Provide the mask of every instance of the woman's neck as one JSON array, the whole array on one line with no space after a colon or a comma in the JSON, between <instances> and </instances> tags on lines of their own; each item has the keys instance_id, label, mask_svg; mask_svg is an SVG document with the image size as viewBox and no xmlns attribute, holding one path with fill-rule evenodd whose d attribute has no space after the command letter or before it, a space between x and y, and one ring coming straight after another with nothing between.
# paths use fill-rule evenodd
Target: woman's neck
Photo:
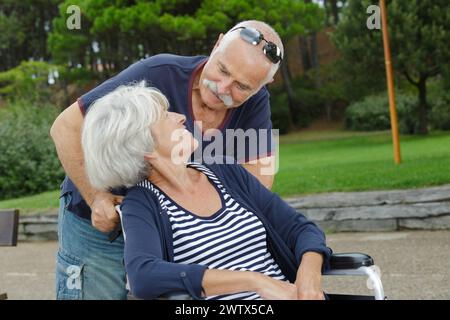
<instances>
[{"instance_id":1,"label":"woman's neck","mask_svg":"<svg viewBox=\"0 0 450 320\"><path fill-rule=\"evenodd\" d=\"M175 164L169 159L165 159L159 158L151 162L152 169L149 176L149 180L154 184L163 189L170 190L177 192L193 192L195 189L195 184L198 179L198 170L189 170L185 163L179 164Z\"/></svg>"}]
</instances>

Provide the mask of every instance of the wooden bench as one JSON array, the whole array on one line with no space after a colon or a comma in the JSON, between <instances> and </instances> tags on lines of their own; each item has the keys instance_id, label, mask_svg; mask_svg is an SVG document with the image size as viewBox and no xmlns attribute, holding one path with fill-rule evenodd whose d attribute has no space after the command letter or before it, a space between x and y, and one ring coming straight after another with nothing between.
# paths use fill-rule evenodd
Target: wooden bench
<instances>
[{"instance_id":1,"label":"wooden bench","mask_svg":"<svg viewBox=\"0 0 450 320\"><path fill-rule=\"evenodd\" d=\"M0 210L0 246L16 246L17 244L18 233L19 211L17 210ZM0 300L4 300L7 299L7 294L0 291Z\"/></svg>"}]
</instances>

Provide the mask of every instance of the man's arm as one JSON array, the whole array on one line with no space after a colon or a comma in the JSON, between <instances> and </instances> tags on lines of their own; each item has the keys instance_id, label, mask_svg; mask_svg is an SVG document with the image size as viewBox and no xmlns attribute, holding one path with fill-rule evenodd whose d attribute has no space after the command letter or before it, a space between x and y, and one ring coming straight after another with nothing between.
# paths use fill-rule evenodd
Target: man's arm
<instances>
[{"instance_id":1,"label":"man's arm","mask_svg":"<svg viewBox=\"0 0 450 320\"><path fill-rule=\"evenodd\" d=\"M276 156L269 156L267 157L261 158L257 160L250 161L243 164L244 168L248 171L259 180L261 184L263 184L267 189L271 189L274 181L274 177L276 172Z\"/></svg>"},{"instance_id":2,"label":"man's arm","mask_svg":"<svg viewBox=\"0 0 450 320\"><path fill-rule=\"evenodd\" d=\"M115 210L114 205L121 202L121 197L97 190L92 187L89 182L85 172L84 158L81 143L81 133L83 121L83 116L79 107L78 102L75 102L58 116L51 127L50 134L55 144L56 150L61 163L66 173L75 184L83 197L92 210L92 222L94 227L103 232L112 231L119 221L119 217Z\"/></svg>"}]
</instances>

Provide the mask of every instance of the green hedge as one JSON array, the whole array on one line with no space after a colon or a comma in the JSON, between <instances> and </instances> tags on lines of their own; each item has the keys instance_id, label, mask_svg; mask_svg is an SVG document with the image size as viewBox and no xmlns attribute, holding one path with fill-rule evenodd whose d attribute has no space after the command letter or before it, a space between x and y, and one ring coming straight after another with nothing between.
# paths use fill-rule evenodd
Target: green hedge
<instances>
[{"instance_id":1,"label":"green hedge","mask_svg":"<svg viewBox=\"0 0 450 320\"><path fill-rule=\"evenodd\" d=\"M390 115L388 98L386 93L368 96L362 100L351 104L347 109L345 115L345 125L347 129L359 131L363 131L386 130L390 129ZM400 133L405 134L413 134L418 132L418 116L417 97L414 95L400 93L396 95L396 105L398 117L399 129ZM428 115L429 125L431 129L446 130L450 130L450 94L443 92L437 93L431 92L428 96L428 102L429 108Z\"/></svg>"},{"instance_id":2,"label":"green hedge","mask_svg":"<svg viewBox=\"0 0 450 320\"><path fill-rule=\"evenodd\" d=\"M289 130L289 114L288 99L287 94L283 93L274 93L276 94L271 93L271 99L270 97L271 107L271 115L272 125L274 129L278 129L280 134L286 134Z\"/></svg>"},{"instance_id":3,"label":"green hedge","mask_svg":"<svg viewBox=\"0 0 450 320\"><path fill-rule=\"evenodd\" d=\"M447 80L449 83L446 83L445 80L432 82L428 88L429 96L429 103L431 107L430 124L433 129L442 130L450 130L450 84L450 80Z\"/></svg>"},{"instance_id":4,"label":"green hedge","mask_svg":"<svg viewBox=\"0 0 450 320\"><path fill-rule=\"evenodd\" d=\"M273 127L280 130L280 134L286 134L289 130L289 123L292 121L293 126L299 128L307 127L313 120L319 117L323 114L323 107L325 103L321 93L313 87L312 81L304 77L300 77L292 81L294 104L293 109L294 115L290 113L287 94L283 86L271 87L270 92L271 97L270 101L271 107L271 116ZM292 120L288 118L292 116Z\"/></svg>"},{"instance_id":5,"label":"green hedge","mask_svg":"<svg viewBox=\"0 0 450 320\"><path fill-rule=\"evenodd\" d=\"M55 151L54 145L49 134L49 130L59 111L52 105L35 106L26 101L21 100L0 109L0 199L4 199L27 195L57 189L63 178L64 174Z\"/></svg>"},{"instance_id":6,"label":"green hedge","mask_svg":"<svg viewBox=\"0 0 450 320\"><path fill-rule=\"evenodd\" d=\"M359 131L387 130L391 128L390 121L390 115L388 98L386 93L368 96L362 100L351 104L347 109L345 113L345 125L347 129ZM411 95L397 94L396 97L396 103L399 126L399 131L404 134L411 134L417 131L417 98Z\"/></svg>"},{"instance_id":7,"label":"green hedge","mask_svg":"<svg viewBox=\"0 0 450 320\"><path fill-rule=\"evenodd\" d=\"M430 118L430 122L433 129L444 130L450 130L450 92L445 96L441 97L434 101Z\"/></svg>"}]
</instances>

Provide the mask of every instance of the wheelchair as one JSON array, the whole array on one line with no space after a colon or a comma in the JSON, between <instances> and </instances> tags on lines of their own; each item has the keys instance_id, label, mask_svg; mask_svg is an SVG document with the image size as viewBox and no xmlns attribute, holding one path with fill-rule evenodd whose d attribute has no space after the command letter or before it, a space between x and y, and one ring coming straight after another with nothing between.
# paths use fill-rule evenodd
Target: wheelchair
<instances>
[{"instance_id":1,"label":"wheelchair","mask_svg":"<svg viewBox=\"0 0 450 320\"><path fill-rule=\"evenodd\" d=\"M373 295L362 295L342 294L326 293L329 300L386 300L380 276L376 273L372 267L374 266L374 259L365 253L336 253L331 255L330 264L330 269L323 273L323 276L367 276L373 285ZM171 292L157 298L157 300L192 300L193 298L188 293L183 291L184 292ZM121 224L119 224L118 228L110 234L110 240L112 241L121 231ZM116 206L116 208L122 222L122 214L119 206ZM129 300L141 300L129 294L127 298Z\"/></svg>"},{"instance_id":2,"label":"wheelchair","mask_svg":"<svg viewBox=\"0 0 450 320\"><path fill-rule=\"evenodd\" d=\"M329 300L386 300L381 280L379 276L371 267L374 266L374 260L369 255L362 253L337 253L332 255L330 262L330 269L322 275L326 276L331 276L335 275L340 276L365 276L369 278L373 285L373 295L362 295L342 294L326 293ZM188 294L184 292L171 292L160 297L156 300L192 300L192 297ZM135 300L137 299L129 294L128 299L131 300Z\"/></svg>"},{"instance_id":3,"label":"wheelchair","mask_svg":"<svg viewBox=\"0 0 450 320\"><path fill-rule=\"evenodd\" d=\"M344 276L367 276L373 285L373 296L363 295L333 294L327 293L330 300L386 300L380 276L376 273L372 267L374 264L374 260L369 255L362 253L336 253L331 256L330 265L330 269L322 275L329 276L333 275Z\"/></svg>"}]
</instances>

